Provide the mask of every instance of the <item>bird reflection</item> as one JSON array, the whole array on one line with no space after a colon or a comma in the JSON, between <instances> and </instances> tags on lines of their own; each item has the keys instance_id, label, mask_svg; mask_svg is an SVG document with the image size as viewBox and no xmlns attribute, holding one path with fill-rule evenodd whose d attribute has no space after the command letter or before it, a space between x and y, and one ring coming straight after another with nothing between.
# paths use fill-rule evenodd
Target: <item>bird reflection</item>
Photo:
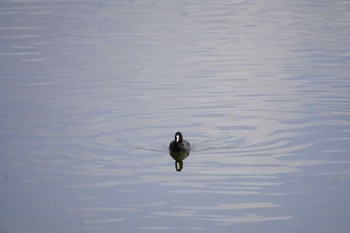
<instances>
[{"instance_id":1,"label":"bird reflection","mask_svg":"<svg viewBox=\"0 0 350 233\"><path fill-rule=\"evenodd\" d=\"M191 149L190 144L187 140L183 140L183 136L182 136L181 132L176 132L175 136L175 140L172 141L169 145L169 153L171 157L175 160L175 168L178 172L182 170L183 168L183 160L187 158L189 156L190 152Z\"/></svg>"}]
</instances>

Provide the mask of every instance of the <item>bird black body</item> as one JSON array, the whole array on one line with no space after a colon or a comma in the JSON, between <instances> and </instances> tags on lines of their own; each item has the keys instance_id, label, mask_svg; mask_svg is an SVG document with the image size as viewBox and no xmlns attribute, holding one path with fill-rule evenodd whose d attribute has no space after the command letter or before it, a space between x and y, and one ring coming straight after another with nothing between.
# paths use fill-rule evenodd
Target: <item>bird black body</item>
<instances>
[{"instance_id":1,"label":"bird black body","mask_svg":"<svg viewBox=\"0 0 350 233\"><path fill-rule=\"evenodd\" d=\"M189 156L191 148L190 144L187 140L183 140L183 136L182 136L181 132L176 132L175 136L175 140L172 141L169 145L169 153L174 160L175 160L175 167L177 171L181 171L183 167L183 160L187 158Z\"/></svg>"}]
</instances>

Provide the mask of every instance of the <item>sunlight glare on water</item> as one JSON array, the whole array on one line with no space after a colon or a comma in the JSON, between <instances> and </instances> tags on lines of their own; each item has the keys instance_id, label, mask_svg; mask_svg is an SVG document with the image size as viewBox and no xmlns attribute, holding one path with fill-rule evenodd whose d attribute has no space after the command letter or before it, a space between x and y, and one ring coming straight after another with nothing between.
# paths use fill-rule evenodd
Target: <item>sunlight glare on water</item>
<instances>
[{"instance_id":1,"label":"sunlight glare on water","mask_svg":"<svg viewBox=\"0 0 350 233\"><path fill-rule=\"evenodd\" d=\"M0 232L233 232L349 232L350 150L350 4L346 1L198 1L15 1L5 0L0 3L0 176ZM169 156L168 145L178 130L192 145L191 154L184 160L182 172L175 171L175 161Z\"/></svg>"}]
</instances>

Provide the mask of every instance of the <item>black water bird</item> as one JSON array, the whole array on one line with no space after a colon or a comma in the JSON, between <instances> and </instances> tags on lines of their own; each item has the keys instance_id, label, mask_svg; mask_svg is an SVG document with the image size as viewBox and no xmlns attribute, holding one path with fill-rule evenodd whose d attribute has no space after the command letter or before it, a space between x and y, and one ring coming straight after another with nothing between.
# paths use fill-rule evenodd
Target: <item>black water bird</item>
<instances>
[{"instance_id":1,"label":"black water bird","mask_svg":"<svg viewBox=\"0 0 350 233\"><path fill-rule=\"evenodd\" d=\"M184 140L182 135L181 132L176 132L175 136L175 140L172 141L169 145L169 153L171 156L175 161L175 165L176 171L181 171L183 167L183 160L187 158L189 156L191 148L190 143L186 140Z\"/></svg>"}]
</instances>

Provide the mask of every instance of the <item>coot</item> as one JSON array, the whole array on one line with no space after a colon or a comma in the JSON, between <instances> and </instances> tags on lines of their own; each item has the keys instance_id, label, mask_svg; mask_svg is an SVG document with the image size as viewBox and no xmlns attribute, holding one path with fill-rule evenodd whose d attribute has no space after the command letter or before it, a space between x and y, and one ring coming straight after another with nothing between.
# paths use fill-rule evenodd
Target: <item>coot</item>
<instances>
[{"instance_id":1,"label":"coot","mask_svg":"<svg viewBox=\"0 0 350 233\"><path fill-rule=\"evenodd\" d=\"M176 132L175 136L175 140L172 141L169 146L169 150L172 151L178 152L186 150L186 151L190 151L191 149L190 144L187 140L183 140L183 137L181 132Z\"/></svg>"},{"instance_id":2,"label":"coot","mask_svg":"<svg viewBox=\"0 0 350 233\"><path fill-rule=\"evenodd\" d=\"M183 140L183 136L182 136L181 132L176 132L175 136L175 140L172 141L169 145L169 153L171 156L175 161L175 167L176 171L181 171L183 167L183 160L187 158L189 156L190 150L191 149L190 144L187 140Z\"/></svg>"}]
</instances>

